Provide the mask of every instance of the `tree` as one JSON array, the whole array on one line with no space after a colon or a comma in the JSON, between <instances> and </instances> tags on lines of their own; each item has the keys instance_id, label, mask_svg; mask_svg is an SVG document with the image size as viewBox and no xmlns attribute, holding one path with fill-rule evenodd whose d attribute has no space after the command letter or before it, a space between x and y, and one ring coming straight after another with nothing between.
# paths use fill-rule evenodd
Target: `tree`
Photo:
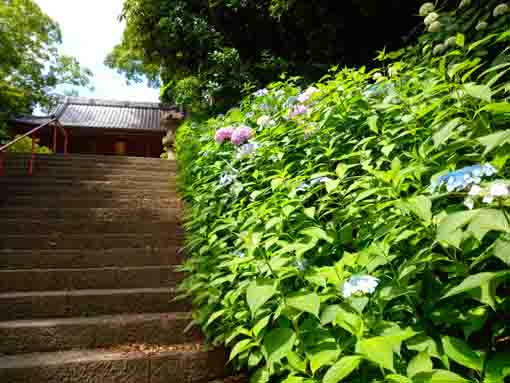
<instances>
[{"instance_id":1,"label":"tree","mask_svg":"<svg viewBox=\"0 0 510 383\"><path fill-rule=\"evenodd\" d=\"M164 85L162 93L164 101L177 102L179 82L185 79L188 86L192 77L198 80L201 100L218 107L228 107L237 102L242 93L274 80L283 72L302 76L308 81L315 80L325 74L331 65L361 65L369 63L379 49L386 47L391 49L401 45L403 39L419 21L413 17L420 1L390 0L382 2L375 0L352 0L348 1L328 0L313 1L303 0L254 0L250 1L230 0L125 0L122 17L127 23L122 41L106 59L106 64L125 74L130 81L143 81L145 75L152 86Z\"/></svg>"},{"instance_id":2,"label":"tree","mask_svg":"<svg viewBox=\"0 0 510 383\"><path fill-rule=\"evenodd\" d=\"M55 99L57 87L61 85L78 86L89 86L92 74L90 70L82 68L74 57L60 54L58 48L61 43L61 32L58 24L42 11L38 5L31 0L5 0L0 3L0 54L2 58L0 62L0 134L5 134L5 121L14 114L21 113L30 113L38 105L46 109L50 108Z\"/></svg>"}]
</instances>

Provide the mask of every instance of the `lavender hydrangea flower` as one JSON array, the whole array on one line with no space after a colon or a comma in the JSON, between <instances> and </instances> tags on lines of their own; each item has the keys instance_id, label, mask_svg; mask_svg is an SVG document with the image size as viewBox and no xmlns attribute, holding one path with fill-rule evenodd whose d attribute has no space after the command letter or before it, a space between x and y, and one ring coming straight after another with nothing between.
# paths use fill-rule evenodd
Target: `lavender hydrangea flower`
<instances>
[{"instance_id":1,"label":"lavender hydrangea flower","mask_svg":"<svg viewBox=\"0 0 510 383\"><path fill-rule=\"evenodd\" d=\"M308 112L308 108L304 105L303 104L299 104L294 107L293 107L289 113L289 117L293 118L303 114L305 114Z\"/></svg>"},{"instance_id":2,"label":"lavender hydrangea flower","mask_svg":"<svg viewBox=\"0 0 510 383\"><path fill-rule=\"evenodd\" d=\"M342 294L344 298L348 298L354 295L359 295L372 294L375 290L380 282L378 278L373 277L369 275L355 275L343 284L342 290Z\"/></svg>"},{"instance_id":3,"label":"lavender hydrangea flower","mask_svg":"<svg viewBox=\"0 0 510 383\"><path fill-rule=\"evenodd\" d=\"M247 141L248 140L253 137L253 130L250 128L246 126L241 126L233 131L231 138L231 142L235 145L240 145Z\"/></svg>"},{"instance_id":4,"label":"lavender hydrangea flower","mask_svg":"<svg viewBox=\"0 0 510 383\"><path fill-rule=\"evenodd\" d=\"M297 97L297 101L301 103L305 103L306 102L315 94L319 92L319 89L318 89L314 87L309 87L301 94Z\"/></svg>"},{"instance_id":5,"label":"lavender hydrangea flower","mask_svg":"<svg viewBox=\"0 0 510 383\"><path fill-rule=\"evenodd\" d=\"M218 144L222 144L225 140L230 140L234 131L235 130L231 127L225 127L217 130L215 135L215 139Z\"/></svg>"}]
</instances>

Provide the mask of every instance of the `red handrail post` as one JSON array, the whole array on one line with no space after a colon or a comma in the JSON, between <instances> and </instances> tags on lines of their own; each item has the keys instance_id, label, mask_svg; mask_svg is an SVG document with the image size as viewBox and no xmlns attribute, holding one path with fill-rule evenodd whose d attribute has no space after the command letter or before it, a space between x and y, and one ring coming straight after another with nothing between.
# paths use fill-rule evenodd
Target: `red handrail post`
<instances>
[{"instance_id":1,"label":"red handrail post","mask_svg":"<svg viewBox=\"0 0 510 383\"><path fill-rule=\"evenodd\" d=\"M4 160L5 155L4 151L0 151L0 176L3 176L4 174Z\"/></svg>"},{"instance_id":2,"label":"red handrail post","mask_svg":"<svg viewBox=\"0 0 510 383\"><path fill-rule=\"evenodd\" d=\"M34 132L31 136L32 141L31 158L29 162L29 166L28 175L33 175L33 167L35 159L35 149L36 139L36 135Z\"/></svg>"},{"instance_id":3,"label":"red handrail post","mask_svg":"<svg viewBox=\"0 0 510 383\"><path fill-rule=\"evenodd\" d=\"M64 128L64 154L68 154L68 130Z\"/></svg>"},{"instance_id":4,"label":"red handrail post","mask_svg":"<svg viewBox=\"0 0 510 383\"><path fill-rule=\"evenodd\" d=\"M53 127L53 152L56 153L57 151L57 127L55 124Z\"/></svg>"}]
</instances>

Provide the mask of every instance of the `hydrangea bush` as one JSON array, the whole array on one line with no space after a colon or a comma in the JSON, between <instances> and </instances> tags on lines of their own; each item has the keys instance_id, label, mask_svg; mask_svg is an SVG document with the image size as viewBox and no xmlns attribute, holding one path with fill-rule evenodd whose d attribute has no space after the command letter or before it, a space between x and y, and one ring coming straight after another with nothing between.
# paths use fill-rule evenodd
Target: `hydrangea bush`
<instances>
[{"instance_id":1,"label":"hydrangea bush","mask_svg":"<svg viewBox=\"0 0 510 383\"><path fill-rule=\"evenodd\" d=\"M505 2L462 0L455 9L443 9L429 2L420 9L424 33L416 46L378 56L384 66L374 71L334 68L318 83L307 89L298 89L294 77L274 83L244 100L239 108L207 121L189 122L178 131L177 152L180 163L180 188L186 203L187 252L190 257L182 268L190 274L181 287L184 295L192 297L195 307L194 322L202 327L211 343L228 345L232 363L250 368L253 383L279 382L292 383L383 382L406 383L504 383L510 378L510 137L509 16Z\"/></svg>"}]
</instances>

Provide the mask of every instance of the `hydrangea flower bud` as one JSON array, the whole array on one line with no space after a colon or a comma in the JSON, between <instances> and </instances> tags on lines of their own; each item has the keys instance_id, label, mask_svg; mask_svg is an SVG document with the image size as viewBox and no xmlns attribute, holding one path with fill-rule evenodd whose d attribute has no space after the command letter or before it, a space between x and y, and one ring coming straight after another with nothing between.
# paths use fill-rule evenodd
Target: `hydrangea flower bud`
<instances>
[{"instance_id":1,"label":"hydrangea flower bud","mask_svg":"<svg viewBox=\"0 0 510 383\"><path fill-rule=\"evenodd\" d=\"M430 25L436 21L439 17L438 13L432 12L424 19L424 23L427 25Z\"/></svg>"},{"instance_id":2,"label":"hydrangea flower bud","mask_svg":"<svg viewBox=\"0 0 510 383\"><path fill-rule=\"evenodd\" d=\"M493 11L493 16L496 17L503 15L509 12L510 10L509 6L507 4L503 3L496 6Z\"/></svg>"},{"instance_id":3,"label":"hydrangea flower bud","mask_svg":"<svg viewBox=\"0 0 510 383\"><path fill-rule=\"evenodd\" d=\"M439 32L441 29L441 23L438 21L436 21L429 25L428 30L430 32Z\"/></svg>"},{"instance_id":4,"label":"hydrangea flower bud","mask_svg":"<svg viewBox=\"0 0 510 383\"><path fill-rule=\"evenodd\" d=\"M449 48L450 47L455 47L456 45L456 38L457 37L453 36L445 40L444 45L444 46Z\"/></svg>"},{"instance_id":5,"label":"hydrangea flower bud","mask_svg":"<svg viewBox=\"0 0 510 383\"><path fill-rule=\"evenodd\" d=\"M419 12L420 16L424 17L428 15L430 13L434 11L435 7L433 3L429 2L425 3L420 7Z\"/></svg>"},{"instance_id":6,"label":"hydrangea flower bud","mask_svg":"<svg viewBox=\"0 0 510 383\"><path fill-rule=\"evenodd\" d=\"M481 31L486 29L488 27L488 23L484 21L480 21L480 23L479 21L475 28L477 31Z\"/></svg>"},{"instance_id":7,"label":"hydrangea flower bud","mask_svg":"<svg viewBox=\"0 0 510 383\"><path fill-rule=\"evenodd\" d=\"M466 8L471 5L471 0L462 0L461 3L460 3L458 8L461 9Z\"/></svg>"},{"instance_id":8,"label":"hydrangea flower bud","mask_svg":"<svg viewBox=\"0 0 510 383\"><path fill-rule=\"evenodd\" d=\"M445 50L445 45L443 44L439 44L435 46L433 50L433 54L436 55L442 54Z\"/></svg>"}]
</instances>

